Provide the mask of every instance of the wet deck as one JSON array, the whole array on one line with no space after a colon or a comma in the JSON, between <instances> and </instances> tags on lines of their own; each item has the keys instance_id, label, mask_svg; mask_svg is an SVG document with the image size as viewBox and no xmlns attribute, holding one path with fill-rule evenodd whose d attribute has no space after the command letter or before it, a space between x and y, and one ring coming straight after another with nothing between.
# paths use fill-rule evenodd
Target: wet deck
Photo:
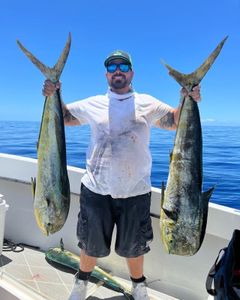
<instances>
[{"instance_id":1,"label":"wet deck","mask_svg":"<svg viewBox=\"0 0 240 300\"><path fill-rule=\"evenodd\" d=\"M45 254L42 252L31 248L25 247L23 251L19 252L9 251L4 251L0 257L0 273L8 275L20 284L41 296L47 300L67 300L69 296L73 283L73 274L56 268L50 265L45 259ZM88 286L88 300L107 299L117 300L126 299L122 294L109 289L103 286L101 282L96 283L90 282ZM172 297L162 294L153 290L149 289L149 294L151 295L151 299L172 300L177 299ZM130 288L131 284L130 282L116 277L113 278L120 280L121 284L125 285L126 287Z\"/></svg>"}]
</instances>

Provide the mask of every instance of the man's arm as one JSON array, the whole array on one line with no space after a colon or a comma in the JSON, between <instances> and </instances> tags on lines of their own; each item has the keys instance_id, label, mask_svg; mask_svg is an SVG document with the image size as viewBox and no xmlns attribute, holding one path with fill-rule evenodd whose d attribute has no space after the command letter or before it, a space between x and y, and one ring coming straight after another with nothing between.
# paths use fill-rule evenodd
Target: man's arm
<instances>
[{"instance_id":1,"label":"man's arm","mask_svg":"<svg viewBox=\"0 0 240 300\"><path fill-rule=\"evenodd\" d=\"M184 89L185 88L181 89L181 100L179 106L176 108L171 110L157 122L158 126L159 126L162 128L170 130L174 130L177 128L181 109L184 97L185 97L188 95L189 95L197 102L199 102L201 99L200 91L200 87L198 84L197 87L196 85L190 93L189 93Z\"/></svg>"},{"instance_id":2,"label":"man's arm","mask_svg":"<svg viewBox=\"0 0 240 300\"><path fill-rule=\"evenodd\" d=\"M177 126L177 122L178 120L177 115L179 115L179 113L177 113L178 109L173 109L170 111L160 119L156 122L157 125L162 128L170 130L175 130Z\"/></svg>"},{"instance_id":3,"label":"man's arm","mask_svg":"<svg viewBox=\"0 0 240 300\"><path fill-rule=\"evenodd\" d=\"M80 123L78 119L73 116L70 112L67 107L61 99L62 108L63 116L65 125L70 126L80 125ZM62 83L58 82L55 84L53 83L49 80L45 80L42 91L42 94L47 97L50 96L54 95L53 94L56 90L60 90L61 86L61 84ZM61 98L61 94L60 97Z\"/></svg>"}]
</instances>

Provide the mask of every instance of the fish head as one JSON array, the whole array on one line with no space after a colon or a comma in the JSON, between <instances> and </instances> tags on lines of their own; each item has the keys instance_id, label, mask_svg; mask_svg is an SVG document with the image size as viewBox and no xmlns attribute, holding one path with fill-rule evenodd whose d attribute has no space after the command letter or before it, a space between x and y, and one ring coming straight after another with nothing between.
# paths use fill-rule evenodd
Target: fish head
<instances>
[{"instance_id":1,"label":"fish head","mask_svg":"<svg viewBox=\"0 0 240 300\"><path fill-rule=\"evenodd\" d=\"M39 227L43 233L47 236L56 232L60 230L63 226L65 222L66 218L66 214L60 209L56 207L55 203L57 203L52 199L46 198L41 200L41 205L35 206L34 211L36 221Z\"/></svg>"},{"instance_id":2,"label":"fish head","mask_svg":"<svg viewBox=\"0 0 240 300\"><path fill-rule=\"evenodd\" d=\"M186 224L186 220L181 222L179 218L177 223L170 219L165 220L161 227L162 237L163 243L166 250L169 254L172 254L184 256L190 256L195 254L199 250L200 246L200 236L199 231L194 228L193 224Z\"/></svg>"},{"instance_id":3,"label":"fish head","mask_svg":"<svg viewBox=\"0 0 240 300\"><path fill-rule=\"evenodd\" d=\"M166 250L170 255L175 247L174 230L175 226L175 222L171 219L164 219L161 223L161 234L163 243Z\"/></svg>"}]
</instances>

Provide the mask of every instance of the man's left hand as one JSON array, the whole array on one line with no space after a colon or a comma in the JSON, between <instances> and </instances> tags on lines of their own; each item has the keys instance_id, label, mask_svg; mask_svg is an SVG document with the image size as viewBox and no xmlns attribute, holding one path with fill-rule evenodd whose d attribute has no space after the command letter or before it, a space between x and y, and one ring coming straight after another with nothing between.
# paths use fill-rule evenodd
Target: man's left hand
<instances>
[{"instance_id":1,"label":"man's left hand","mask_svg":"<svg viewBox=\"0 0 240 300\"><path fill-rule=\"evenodd\" d=\"M200 102L201 101L200 86L201 85L197 85L194 87L193 88L191 92L189 92L184 88L181 89L181 95L184 97L189 96L193 97L191 98L197 102Z\"/></svg>"}]
</instances>

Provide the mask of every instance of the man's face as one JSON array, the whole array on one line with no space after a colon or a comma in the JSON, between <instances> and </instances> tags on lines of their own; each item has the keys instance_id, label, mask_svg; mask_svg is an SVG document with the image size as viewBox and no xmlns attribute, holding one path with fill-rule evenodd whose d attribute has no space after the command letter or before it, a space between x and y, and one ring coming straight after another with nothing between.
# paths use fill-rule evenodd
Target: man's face
<instances>
[{"instance_id":1,"label":"man's face","mask_svg":"<svg viewBox=\"0 0 240 300\"><path fill-rule=\"evenodd\" d=\"M119 65L116 70L112 73L111 73L107 71L106 75L108 82L109 85L112 90L117 92L120 91L126 92L129 90L130 86L133 76L133 72L130 68L127 73L120 70ZM125 60L117 59L110 62L109 65L114 64L122 64L120 63L126 64Z\"/></svg>"}]
</instances>

